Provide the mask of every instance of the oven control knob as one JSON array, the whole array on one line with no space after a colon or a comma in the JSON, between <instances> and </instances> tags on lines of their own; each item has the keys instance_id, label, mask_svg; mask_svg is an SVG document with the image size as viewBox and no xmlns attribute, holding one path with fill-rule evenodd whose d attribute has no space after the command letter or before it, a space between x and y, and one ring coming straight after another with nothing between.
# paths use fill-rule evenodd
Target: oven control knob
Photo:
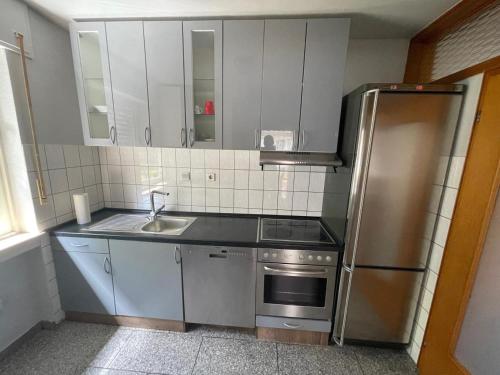
<instances>
[{"instance_id":1,"label":"oven control knob","mask_svg":"<svg viewBox=\"0 0 500 375\"><path fill-rule=\"evenodd\" d=\"M322 259L322 256L320 256L318 255L316 259L319 261L323 260Z\"/></svg>"},{"instance_id":2,"label":"oven control knob","mask_svg":"<svg viewBox=\"0 0 500 375\"><path fill-rule=\"evenodd\" d=\"M277 254L276 253L272 253L272 257L275 258L277 257Z\"/></svg>"},{"instance_id":3,"label":"oven control knob","mask_svg":"<svg viewBox=\"0 0 500 375\"><path fill-rule=\"evenodd\" d=\"M326 260L327 262L331 262L332 260L331 256L326 256Z\"/></svg>"},{"instance_id":4,"label":"oven control knob","mask_svg":"<svg viewBox=\"0 0 500 375\"><path fill-rule=\"evenodd\" d=\"M311 255L309 255L308 258L308 260L313 260L313 256Z\"/></svg>"},{"instance_id":5,"label":"oven control knob","mask_svg":"<svg viewBox=\"0 0 500 375\"><path fill-rule=\"evenodd\" d=\"M266 252L263 254L264 258L268 258L269 257L269 253Z\"/></svg>"},{"instance_id":6,"label":"oven control knob","mask_svg":"<svg viewBox=\"0 0 500 375\"><path fill-rule=\"evenodd\" d=\"M299 259L302 260L304 259L304 255L299 255Z\"/></svg>"}]
</instances>

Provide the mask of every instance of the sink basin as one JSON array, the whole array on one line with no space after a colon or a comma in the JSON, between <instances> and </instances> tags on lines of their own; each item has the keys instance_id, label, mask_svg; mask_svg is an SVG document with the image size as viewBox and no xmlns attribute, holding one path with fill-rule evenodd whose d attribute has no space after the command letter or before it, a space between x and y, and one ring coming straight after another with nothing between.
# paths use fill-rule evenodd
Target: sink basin
<instances>
[{"instance_id":1,"label":"sink basin","mask_svg":"<svg viewBox=\"0 0 500 375\"><path fill-rule=\"evenodd\" d=\"M188 217L163 217L159 216L154 220L145 224L141 227L141 231L146 232L162 234L169 235L180 235L194 222L196 218Z\"/></svg>"}]
</instances>

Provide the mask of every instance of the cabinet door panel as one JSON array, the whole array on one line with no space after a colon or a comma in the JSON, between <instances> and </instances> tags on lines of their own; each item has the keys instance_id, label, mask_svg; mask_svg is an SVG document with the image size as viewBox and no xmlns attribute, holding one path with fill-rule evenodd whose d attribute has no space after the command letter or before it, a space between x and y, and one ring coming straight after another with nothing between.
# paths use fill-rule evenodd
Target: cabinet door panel
<instances>
[{"instance_id":1,"label":"cabinet door panel","mask_svg":"<svg viewBox=\"0 0 500 375\"><path fill-rule=\"evenodd\" d=\"M70 23L70 35L74 65L77 90L85 145L94 146L107 146L116 143L113 103L108 57L108 47L106 37L106 31L104 22Z\"/></svg>"},{"instance_id":2,"label":"cabinet door panel","mask_svg":"<svg viewBox=\"0 0 500 375\"><path fill-rule=\"evenodd\" d=\"M121 146L145 146L149 144L149 119L144 46L143 23L139 21L123 21L118 22L107 22L106 26L112 87L118 143Z\"/></svg>"},{"instance_id":3,"label":"cabinet door panel","mask_svg":"<svg viewBox=\"0 0 500 375\"><path fill-rule=\"evenodd\" d=\"M307 26L307 36L305 53L303 86L300 128L300 149L306 151L335 152L337 148L338 133L343 89L344 75L350 21L346 19L309 19Z\"/></svg>"},{"instance_id":4,"label":"cabinet door panel","mask_svg":"<svg viewBox=\"0 0 500 375\"><path fill-rule=\"evenodd\" d=\"M213 20L209 21L183 21L184 47L186 122L186 128L188 132L188 146L195 148L222 148L222 20Z\"/></svg>"},{"instance_id":5,"label":"cabinet door panel","mask_svg":"<svg viewBox=\"0 0 500 375\"><path fill-rule=\"evenodd\" d=\"M180 259L180 250L176 250L176 244L130 241L110 240L110 250L113 263L113 277L115 289L116 310L118 315L154 318L173 320L183 320L182 281Z\"/></svg>"},{"instance_id":6,"label":"cabinet door panel","mask_svg":"<svg viewBox=\"0 0 500 375\"><path fill-rule=\"evenodd\" d=\"M148 91L151 131L151 145L155 147L184 147L186 142L185 125L184 85L183 48L182 21L145 21L144 30Z\"/></svg>"},{"instance_id":7,"label":"cabinet door panel","mask_svg":"<svg viewBox=\"0 0 500 375\"><path fill-rule=\"evenodd\" d=\"M306 19L292 19L288 20L265 20L263 71L261 128L264 136L266 130L289 131L294 132L295 138L294 143L296 148L296 137L299 129L304 51L306 31ZM265 149L269 149L268 142Z\"/></svg>"},{"instance_id":8,"label":"cabinet door panel","mask_svg":"<svg viewBox=\"0 0 500 375\"><path fill-rule=\"evenodd\" d=\"M115 315L115 308L111 270L111 265L109 255L105 254L61 251L56 250L54 253L54 258L62 308L67 311L107 314Z\"/></svg>"},{"instance_id":9,"label":"cabinet door panel","mask_svg":"<svg viewBox=\"0 0 500 375\"><path fill-rule=\"evenodd\" d=\"M263 41L264 33L264 20L230 20L224 21L223 92L223 117L224 121L223 138L224 149L257 149L257 133L260 129L262 76Z\"/></svg>"}]
</instances>

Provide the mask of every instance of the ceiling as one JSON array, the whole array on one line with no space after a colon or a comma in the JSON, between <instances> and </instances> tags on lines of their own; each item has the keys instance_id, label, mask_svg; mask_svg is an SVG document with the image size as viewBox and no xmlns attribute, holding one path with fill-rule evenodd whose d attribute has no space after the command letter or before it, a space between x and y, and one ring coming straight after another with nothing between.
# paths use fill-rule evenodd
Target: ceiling
<instances>
[{"instance_id":1,"label":"ceiling","mask_svg":"<svg viewBox=\"0 0 500 375\"><path fill-rule=\"evenodd\" d=\"M351 37L356 38L407 38L411 37L458 2L460 0L25 0L28 4L64 27L73 19L94 18L142 18L165 17L203 17L297 15L344 15L352 18Z\"/></svg>"}]
</instances>

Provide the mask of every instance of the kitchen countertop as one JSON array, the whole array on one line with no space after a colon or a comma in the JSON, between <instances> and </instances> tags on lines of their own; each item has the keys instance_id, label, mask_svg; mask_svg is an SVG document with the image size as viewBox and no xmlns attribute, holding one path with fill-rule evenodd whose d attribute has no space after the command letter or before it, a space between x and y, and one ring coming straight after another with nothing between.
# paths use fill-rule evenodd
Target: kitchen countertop
<instances>
[{"instance_id":1,"label":"kitchen countertop","mask_svg":"<svg viewBox=\"0 0 500 375\"><path fill-rule=\"evenodd\" d=\"M197 217L193 224L180 235L170 236L147 233L105 232L92 232L83 230L100 221L118 213L127 214L149 214L143 210L109 209L105 208L92 214L92 221L84 225L78 225L75 220L57 226L48 231L52 234L50 235L81 236L99 238L133 240L138 240L154 242L162 242L184 244L197 244L201 245L270 248L305 249L336 251L341 251L341 246L310 243L294 243L263 241L258 241L258 233L259 217L276 217L267 215L221 214L174 212L161 213L162 215L175 216L193 216ZM300 217L292 217L296 219Z\"/></svg>"}]
</instances>

